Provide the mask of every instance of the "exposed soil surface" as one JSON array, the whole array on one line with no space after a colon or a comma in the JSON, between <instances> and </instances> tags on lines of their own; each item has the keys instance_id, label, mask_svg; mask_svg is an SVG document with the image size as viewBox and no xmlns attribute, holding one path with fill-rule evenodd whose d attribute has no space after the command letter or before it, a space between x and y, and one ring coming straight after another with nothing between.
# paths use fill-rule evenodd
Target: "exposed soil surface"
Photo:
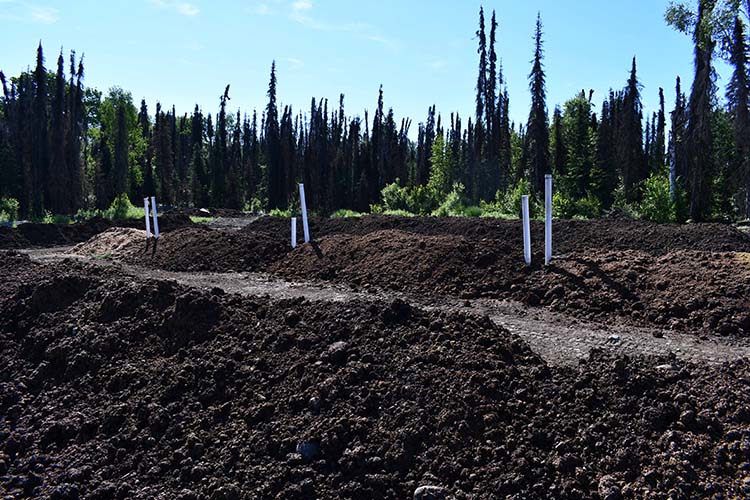
<instances>
[{"instance_id":1,"label":"exposed soil surface","mask_svg":"<svg viewBox=\"0 0 750 500\"><path fill-rule=\"evenodd\" d=\"M316 279L396 291L457 297L510 299L601 322L623 321L632 324L700 333L739 336L750 335L750 238L731 226L718 224L662 225L626 220L565 221L555 222L555 258L551 266L542 266L542 224L533 225L533 266L523 265L520 223L481 219L370 217L311 221L314 243L292 250L289 244L289 220L267 217L249 222L240 231L188 227L163 236L157 249L146 248L144 235L133 232L129 243L122 241L122 230L113 230L75 248L74 253L107 257L174 271L269 271L287 279L304 280Z\"/></svg>"},{"instance_id":2,"label":"exposed soil surface","mask_svg":"<svg viewBox=\"0 0 750 500\"><path fill-rule=\"evenodd\" d=\"M747 498L750 494L750 362L745 360L714 367L692 365L675 358L632 358L595 353L577 367L550 367L520 340L482 316L417 309L402 301L328 303L301 299L278 301L189 288L169 281L143 280L113 272L113 266L97 266L74 260L50 265L32 263L27 255L5 252L0 257L0 486L9 496L53 499L108 498L409 498L418 490L418 498Z\"/></svg>"},{"instance_id":3,"label":"exposed soil surface","mask_svg":"<svg viewBox=\"0 0 750 500\"><path fill-rule=\"evenodd\" d=\"M139 219L111 220L100 218L94 218L72 224L59 224L25 223L19 225L15 228L0 227L0 249L6 249L36 247L48 247L83 242L102 232L114 227L144 228L144 221ZM159 216L159 227L161 232L167 232L179 228L193 225L188 216L183 214L164 214Z\"/></svg>"}]
</instances>

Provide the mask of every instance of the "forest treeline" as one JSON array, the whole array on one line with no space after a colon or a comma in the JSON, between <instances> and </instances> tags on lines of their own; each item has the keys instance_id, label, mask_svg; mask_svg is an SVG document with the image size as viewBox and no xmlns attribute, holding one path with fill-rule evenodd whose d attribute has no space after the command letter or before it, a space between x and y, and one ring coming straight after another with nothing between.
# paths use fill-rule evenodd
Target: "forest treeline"
<instances>
[{"instance_id":1,"label":"forest treeline","mask_svg":"<svg viewBox=\"0 0 750 500\"><path fill-rule=\"evenodd\" d=\"M636 57L630 62L630 77L596 105L592 91L583 90L550 113L547 107L542 18L538 15L534 35L533 60L528 78L531 101L527 123L514 124L509 117L510 98L497 52L498 25L494 11L487 23L483 9L479 9L476 108L472 116L442 115L432 106L411 140L412 119L396 120L381 87L373 113L364 112L364 117L347 115L343 93L337 102L313 98L306 111L278 105L276 67L272 64L265 107L247 113L231 108L231 86L219 97L218 112L205 114L197 104L192 113L180 114L157 103L152 111L144 100L137 107L130 93L115 86L106 94L84 85L84 61L72 51L67 59L61 49L55 71L47 69L41 42L33 69L10 79L0 72L4 98L0 110L0 195L6 204L15 199L21 217L42 218L45 213L66 214L107 208L124 192L136 206L144 196L156 195L162 205L218 207L259 211L288 208L296 203L296 183L305 182L309 207L323 215L342 209L360 212L387 209L433 214L444 205L497 207L523 190L539 196L547 173L556 175L555 211L562 216L597 216L613 208L634 209L660 220L738 219L750 217L750 82L748 74L748 0L699 0L696 5L672 3L664 16L668 24L693 37L695 62L690 89L676 78L676 99L667 113L663 90L659 89L659 109L644 116ZM714 61L720 57L730 62L734 70L723 101L715 82Z\"/></svg>"}]
</instances>

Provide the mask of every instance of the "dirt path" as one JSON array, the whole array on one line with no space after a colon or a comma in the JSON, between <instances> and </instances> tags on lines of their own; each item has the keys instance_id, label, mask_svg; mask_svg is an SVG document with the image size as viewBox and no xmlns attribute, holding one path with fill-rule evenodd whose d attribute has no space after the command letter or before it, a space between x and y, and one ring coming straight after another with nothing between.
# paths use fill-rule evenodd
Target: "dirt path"
<instances>
[{"instance_id":1,"label":"dirt path","mask_svg":"<svg viewBox=\"0 0 750 500\"><path fill-rule=\"evenodd\" d=\"M122 273L149 279L172 280L184 285L204 289L219 288L229 293L259 296L267 295L275 299L302 297L314 301L344 302L355 299L366 300L390 300L400 298L422 308L460 311L488 316L495 322L522 338L549 363L557 365L574 364L587 357L592 348L630 355L674 355L694 362L716 364L750 356L750 338L705 337L620 325L607 325L579 320L540 308L531 308L519 303L487 299L461 300L439 297L412 296L404 294L370 289L364 290L328 283L289 282L264 273L243 273L171 272L67 254L70 246L38 250L26 250L32 259L43 262L54 262L73 257L100 265L113 267Z\"/></svg>"}]
</instances>

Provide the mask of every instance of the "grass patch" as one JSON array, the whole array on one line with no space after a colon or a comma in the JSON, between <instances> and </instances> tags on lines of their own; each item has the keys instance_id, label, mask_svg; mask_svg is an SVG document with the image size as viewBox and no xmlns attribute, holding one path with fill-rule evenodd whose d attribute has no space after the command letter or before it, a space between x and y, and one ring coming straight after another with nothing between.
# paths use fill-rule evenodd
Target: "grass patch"
<instances>
[{"instance_id":1,"label":"grass patch","mask_svg":"<svg viewBox=\"0 0 750 500\"><path fill-rule=\"evenodd\" d=\"M206 224L211 223L214 219L213 217L191 216L189 217L192 222L196 224Z\"/></svg>"}]
</instances>

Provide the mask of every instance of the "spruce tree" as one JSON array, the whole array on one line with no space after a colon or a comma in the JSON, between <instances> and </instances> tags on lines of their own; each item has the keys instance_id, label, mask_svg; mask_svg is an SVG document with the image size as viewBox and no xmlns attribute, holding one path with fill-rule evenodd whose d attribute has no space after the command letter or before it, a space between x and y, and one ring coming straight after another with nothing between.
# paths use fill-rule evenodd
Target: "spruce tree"
<instances>
[{"instance_id":1,"label":"spruce tree","mask_svg":"<svg viewBox=\"0 0 750 500\"><path fill-rule=\"evenodd\" d=\"M733 31L731 53L731 62L734 68L732 77L727 90L727 99L732 120L736 153L735 167L737 171L734 178L740 180L745 192L743 212L746 218L750 218L750 82L748 78L748 47L745 35L744 24L740 18L736 16Z\"/></svg>"},{"instance_id":2,"label":"spruce tree","mask_svg":"<svg viewBox=\"0 0 750 500\"><path fill-rule=\"evenodd\" d=\"M69 206L65 199L67 195L65 183L67 172L65 149L65 92L66 82L63 69L64 63L63 53L61 48L57 63L57 70L55 80L55 87L51 107L51 161L49 174L46 179L49 198L46 207L54 213L63 213L68 212Z\"/></svg>"},{"instance_id":3,"label":"spruce tree","mask_svg":"<svg viewBox=\"0 0 750 500\"><path fill-rule=\"evenodd\" d=\"M155 196L155 191L151 157L153 148L151 142L152 137L151 128L146 101L142 99L139 112L137 119L141 135L146 143L146 147L139 161L143 177L143 183L142 196L145 197Z\"/></svg>"},{"instance_id":4,"label":"spruce tree","mask_svg":"<svg viewBox=\"0 0 750 500\"><path fill-rule=\"evenodd\" d=\"M716 4L716 0L699 0L698 15L694 33L695 53L695 75L687 110L687 126L685 134L685 142L690 203L689 217L695 221L705 220L709 215L711 196L711 180L714 172L713 151L713 139L711 129L714 90L713 73L713 54L716 43L705 21L709 19Z\"/></svg>"},{"instance_id":5,"label":"spruce tree","mask_svg":"<svg viewBox=\"0 0 750 500\"><path fill-rule=\"evenodd\" d=\"M39 218L43 217L45 208L45 198L48 198L48 186L45 182L50 169L50 145L48 133L47 94L47 71L44 65L43 49L40 41L37 52L37 61L34 76L32 145L31 184L32 216Z\"/></svg>"},{"instance_id":6,"label":"spruce tree","mask_svg":"<svg viewBox=\"0 0 750 500\"><path fill-rule=\"evenodd\" d=\"M272 64L271 73L267 95L269 100L266 108L265 127L264 133L265 137L265 157L267 164L268 188L268 195L269 209L285 209L287 204L286 199L285 187L286 183L280 161L280 136L278 112L276 96L276 81L275 60Z\"/></svg>"},{"instance_id":7,"label":"spruce tree","mask_svg":"<svg viewBox=\"0 0 750 500\"><path fill-rule=\"evenodd\" d=\"M632 61L632 66L629 79L623 93L620 114L620 124L618 138L618 157L625 194L627 201L636 202L640 196L640 184L646 177L647 171L645 157L643 150L643 143L642 106L640 94L641 86L637 78L636 57Z\"/></svg>"},{"instance_id":8,"label":"spruce tree","mask_svg":"<svg viewBox=\"0 0 750 500\"><path fill-rule=\"evenodd\" d=\"M535 49L532 69L529 75L529 83L531 94L531 107L526 132L526 139L524 145L525 155L523 162L531 177L533 190L537 193L542 193L544 189L544 175L550 173L549 164L549 128L546 101L546 78L543 66L543 36L541 16L538 12L534 39L535 43Z\"/></svg>"}]
</instances>

